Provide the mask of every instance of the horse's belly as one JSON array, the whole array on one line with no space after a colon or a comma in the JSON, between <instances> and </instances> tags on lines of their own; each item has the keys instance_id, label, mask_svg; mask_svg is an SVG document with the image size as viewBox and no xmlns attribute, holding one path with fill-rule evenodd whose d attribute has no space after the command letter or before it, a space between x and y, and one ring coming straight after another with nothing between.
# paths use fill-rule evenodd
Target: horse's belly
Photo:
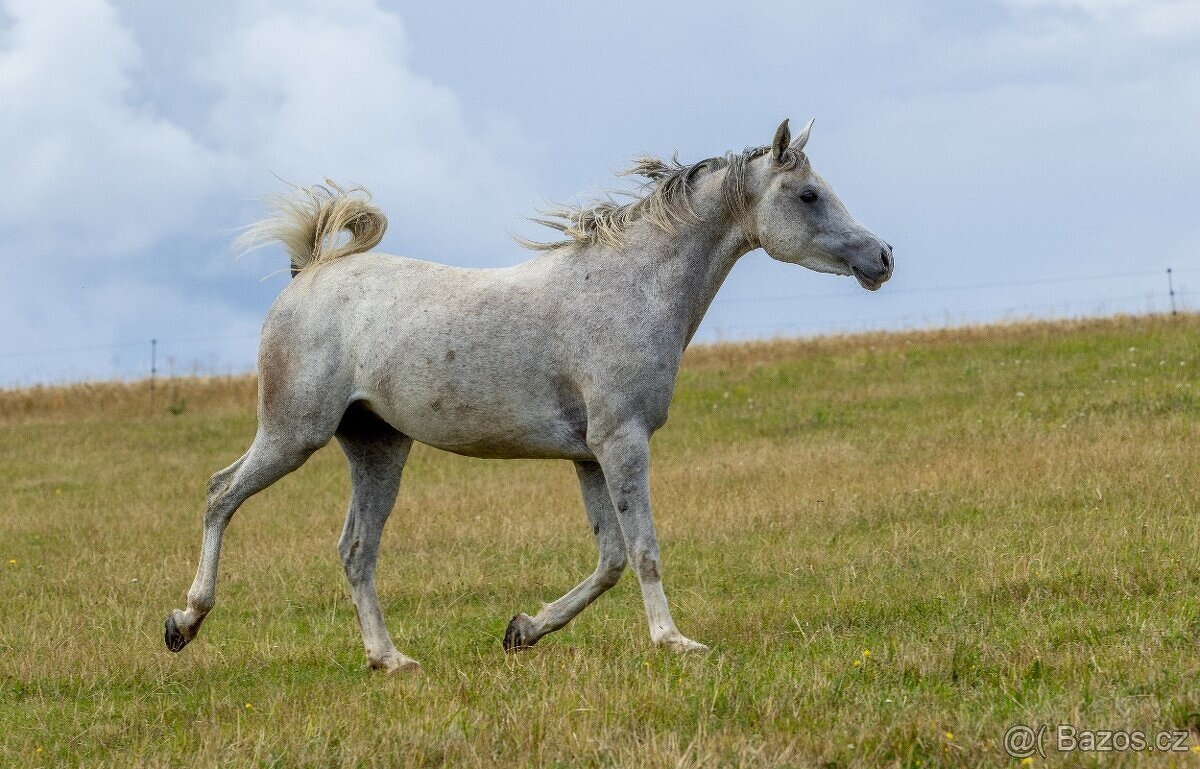
<instances>
[{"instance_id":1,"label":"horse's belly","mask_svg":"<svg viewBox=\"0 0 1200 769\"><path fill-rule=\"evenodd\" d=\"M470 387L451 380L422 386L399 386L368 399L373 410L397 429L419 442L462 455L489 458L544 458L589 459L594 457L586 443L586 423L582 403L562 393L539 391L525 382L505 388L500 380L487 387Z\"/></svg>"},{"instance_id":2,"label":"horse's belly","mask_svg":"<svg viewBox=\"0 0 1200 769\"><path fill-rule=\"evenodd\" d=\"M442 442L434 438L415 437L418 441L440 449L465 456L494 459L557 459L590 460L595 458L584 442L576 440L531 440L527 437L496 435L480 436L477 440L464 443L454 443Z\"/></svg>"},{"instance_id":3,"label":"horse's belly","mask_svg":"<svg viewBox=\"0 0 1200 769\"><path fill-rule=\"evenodd\" d=\"M400 310L379 321L377 312L366 313L349 328L356 388L382 418L417 441L463 455L503 458L592 458L586 443L586 416L582 396L569 371L568 358L553 341L554 335L544 320L503 303L513 300L511 292L482 293L470 304L444 302L436 305L416 294L398 298L394 303Z\"/></svg>"}]
</instances>

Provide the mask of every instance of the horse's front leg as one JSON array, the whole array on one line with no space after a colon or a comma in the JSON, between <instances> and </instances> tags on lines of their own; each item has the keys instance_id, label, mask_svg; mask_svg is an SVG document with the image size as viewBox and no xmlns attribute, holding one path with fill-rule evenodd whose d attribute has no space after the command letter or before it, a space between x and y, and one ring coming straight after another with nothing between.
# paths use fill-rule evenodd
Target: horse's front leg
<instances>
[{"instance_id":1,"label":"horse's front leg","mask_svg":"<svg viewBox=\"0 0 1200 769\"><path fill-rule=\"evenodd\" d=\"M576 467L588 520L596 540L599 556L595 571L560 599L546 605L534 618L522 613L512 618L505 632L503 644L506 651L517 651L531 647L542 637L564 626L601 595L617 583L626 566L625 547L602 470L596 462L577 462Z\"/></svg>"},{"instance_id":2,"label":"horse's front leg","mask_svg":"<svg viewBox=\"0 0 1200 769\"><path fill-rule=\"evenodd\" d=\"M662 583L661 559L651 512L648 474L649 468L649 433L640 427L628 426L614 432L594 449L603 471L630 562L639 580L653 644L677 651L708 651L708 647L682 635L676 627L669 610Z\"/></svg>"}]
</instances>

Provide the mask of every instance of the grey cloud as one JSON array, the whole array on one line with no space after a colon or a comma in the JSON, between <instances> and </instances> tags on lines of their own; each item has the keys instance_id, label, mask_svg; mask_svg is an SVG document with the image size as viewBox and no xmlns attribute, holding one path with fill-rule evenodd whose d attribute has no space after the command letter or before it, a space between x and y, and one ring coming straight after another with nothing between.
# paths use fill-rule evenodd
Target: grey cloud
<instances>
[{"instance_id":1,"label":"grey cloud","mask_svg":"<svg viewBox=\"0 0 1200 769\"><path fill-rule=\"evenodd\" d=\"M506 264L525 257L505 232L538 233L520 220L539 203L597 190L635 153L672 151L693 159L768 141L780 118L817 119L809 154L859 219L896 245L897 275L885 290L867 297L845 282L793 270L753 253L736 268L698 338L984 319L1004 314L1162 308L1165 266L1174 266L1185 300L1198 285L1194 180L1200 173L1193 128L1200 122L1200 8L1189 2L1102 0L1004 0L967 4L942 0L802 5L614 2L599 6L550 6L527 12L497 4L319 3L216 2L182 7L131 2L10 0L0 21L0 161L7 191L0 212L0 320L13 342L0 352L0 382L59 376L139 374L142 363L105 351L81 358L2 356L9 351L178 336L249 337L286 276L259 279L283 266L282 257L263 252L234 263L227 248L232 230L258 216L256 197L279 187L270 172L304 184L329 176L370 186L393 223L385 248L405 255L470 265ZM253 344L232 340L178 347L178 358L249 367ZM1069 278L1132 273L1134 277L1069 282ZM931 293L931 286L986 285Z\"/></svg>"}]
</instances>

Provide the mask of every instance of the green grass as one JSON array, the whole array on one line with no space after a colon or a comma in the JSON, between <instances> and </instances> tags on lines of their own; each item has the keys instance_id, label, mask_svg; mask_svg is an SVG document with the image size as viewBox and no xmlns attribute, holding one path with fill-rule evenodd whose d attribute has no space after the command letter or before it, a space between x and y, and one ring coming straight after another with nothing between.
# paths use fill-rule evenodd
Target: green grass
<instances>
[{"instance_id":1,"label":"green grass","mask_svg":"<svg viewBox=\"0 0 1200 769\"><path fill-rule=\"evenodd\" d=\"M504 655L499 642L509 616L559 596L592 569L595 557L569 463L468 460L417 447L385 538L379 573L381 598L398 647L425 665L419 677L369 673L335 547L349 490L343 461L335 446L242 507L227 536L216 608L196 641L176 657L162 647L161 619L182 600L195 569L204 481L243 451L254 431L252 379L161 382L153 409L144 383L0 392L0 756L12 766L938 766L1016 765L1000 747L1008 725L1069 723L1090 729L1186 729L1200 745L1200 508L1200 316L1192 315L699 348L689 353L667 427L655 438L652 482L669 596L682 632L714 647L708 656L674 657L650 647L635 580L627 578L565 629L520 655ZM1056 755L1050 765L1165 763L1161 754ZM1200 763L1192 752L1175 757L1180 766Z\"/></svg>"}]
</instances>

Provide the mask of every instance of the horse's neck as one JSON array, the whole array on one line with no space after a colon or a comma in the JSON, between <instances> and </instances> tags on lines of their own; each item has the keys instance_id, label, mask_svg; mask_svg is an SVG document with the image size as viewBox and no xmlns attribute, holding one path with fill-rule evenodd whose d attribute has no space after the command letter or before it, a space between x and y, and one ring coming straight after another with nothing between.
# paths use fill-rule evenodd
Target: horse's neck
<instances>
[{"instance_id":1,"label":"horse's neck","mask_svg":"<svg viewBox=\"0 0 1200 769\"><path fill-rule=\"evenodd\" d=\"M686 272L680 286L680 290L674 294L680 316L685 319L684 348L690 342L718 291L738 259L750 250L749 242L739 232L730 228L723 237L712 239L698 239L688 244L684 260Z\"/></svg>"},{"instance_id":2,"label":"horse's neck","mask_svg":"<svg viewBox=\"0 0 1200 769\"><path fill-rule=\"evenodd\" d=\"M680 352L691 340L719 289L737 260L752 248L750 240L736 222L721 196L719 180L713 179L697 191L692 203L700 221L681 225L674 235L644 225L638 244L624 256L634 262L645 261L644 268L655 276L657 300L649 310L661 317L648 317L647 322L654 323L660 328L677 328L680 334Z\"/></svg>"}]
</instances>

